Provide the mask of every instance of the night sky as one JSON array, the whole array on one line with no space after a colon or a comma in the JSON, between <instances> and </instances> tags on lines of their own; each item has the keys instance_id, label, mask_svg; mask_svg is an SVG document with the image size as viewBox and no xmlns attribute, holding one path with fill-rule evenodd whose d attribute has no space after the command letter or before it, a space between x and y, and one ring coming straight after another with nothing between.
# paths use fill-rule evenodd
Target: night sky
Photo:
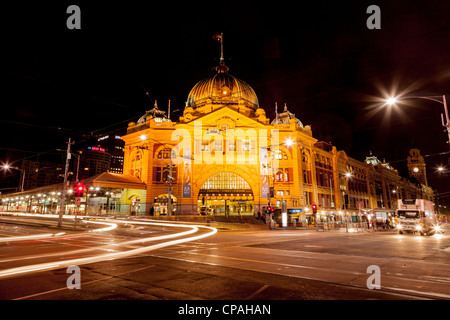
<instances>
[{"instance_id":1,"label":"night sky","mask_svg":"<svg viewBox=\"0 0 450 320\"><path fill-rule=\"evenodd\" d=\"M2 73L5 78L2 89L0 162L11 162L25 159L43 160L56 154L55 149L64 147L69 136L78 143L91 134L109 133L127 127L128 122L135 121L157 102L160 109L166 110L170 98L173 110L180 109L172 118L181 115L189 92L194 85L213 71L219 60L219 43L211 39L214 34L223 32L225 60L231 74L245 81L253 87L268 116L274 118L274 105L277 101L280 110L284 104L306 125L311 125L315 137L322 140L330 137L335 146L346 151L348 155L361 161L371 152L381 160L386 159L406 177L406 158L411 147L418 147L426 158L430 183L441 193L450 191L449 175L437 174L435 168L441 164L448 164L449 148L440 118L444 106L439 103L415 99L391 109L381 109L377 98L396 93L415 95L450 95L450 1L315 1L311 3L289 1L257 2L212 1L208 2L170 1L102 2L84 1L66 2L21 1L11 4L2 4ZM66 28L67 6L75 4L81 8L81 30L70 30ZM381 10L381 30L369 30L366 25L368 5L377 4ZM0 188L11 181L0 173Z\"/></svg>"}]
</instances>

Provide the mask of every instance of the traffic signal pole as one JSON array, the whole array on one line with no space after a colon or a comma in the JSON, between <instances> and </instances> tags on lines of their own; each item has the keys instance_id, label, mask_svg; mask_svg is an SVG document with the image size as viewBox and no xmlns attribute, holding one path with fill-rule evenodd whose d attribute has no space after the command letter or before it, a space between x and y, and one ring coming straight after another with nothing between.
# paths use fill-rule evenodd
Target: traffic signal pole
<instances>
[{"instance_id":1,"label":"traffic signal pole","mask_svg":"<svg viewBox=\"0 0 450 320\"><path fill-rule=\"evenodd\" d=\"M62 227L62 220L65 209L65 199L67 188L67 178L69 165L71 157L71 147L72 141L71 143L71 138L69 138L67 149L66 161L65 168L64 179L63 186L63 190L61 196L61 205L59 214L57 227L60 228Z\"/></svg>"}]
</instances>

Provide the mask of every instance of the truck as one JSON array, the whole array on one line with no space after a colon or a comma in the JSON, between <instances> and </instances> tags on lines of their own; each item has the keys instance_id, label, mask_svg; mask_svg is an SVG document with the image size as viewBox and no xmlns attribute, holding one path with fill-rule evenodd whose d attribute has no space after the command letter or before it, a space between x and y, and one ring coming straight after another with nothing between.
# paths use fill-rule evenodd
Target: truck
<instances>
[{"instance_id":1,"label":"truck","mask_svg":"<svg viewBox=\"0 0 450 320\"><path fill-rule=\"evenodd\" d=\"M396 223L399 234L408 233L418 233L422 236L426 234L430 235L443 232L440 226L434 210L434 205L431 201L423 199L398 199L398 208L396 211Z\"/></svg>"}]
</instances>

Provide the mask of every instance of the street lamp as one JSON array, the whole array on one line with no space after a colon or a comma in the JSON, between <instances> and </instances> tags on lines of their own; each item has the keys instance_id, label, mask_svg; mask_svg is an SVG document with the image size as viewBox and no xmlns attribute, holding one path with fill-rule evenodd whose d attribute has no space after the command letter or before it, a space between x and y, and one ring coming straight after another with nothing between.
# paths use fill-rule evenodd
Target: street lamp
<instances>
[{"instance_id":1,"label":"street lamp","mask_svg":"<svg viewBox=\"0 0 450 320\"><path fill-rule=\"evenodd\" d=\"M441 116L442 126L447 129L445 129L448 135L448 143L450 148L450 123L448 109L445 95L441 95L443 96L412 96L394 97L390 97L385 100L387 105L393 105L399 101L401 100L408 99L421 99L430 100L439 103L443 105L444 109L444 113L442 113L441 112ZM445 112L445 120L444 118L444 114Z\"/></svg>"},{"instance_id":2,"label":"street lamp","mask_svg":"<svg viewBox=\"0 0 450 320\"><path fill-rule=\"evenodd\" d=\"M343 196L343 200L344 210L346 226L346 231L348 234L348 214L347 209L348 207L345 195L345 190L342 191ZM348 178L349 180L352 176L351 172L347 172L346 171L345 176L347 179L347 185L348 183ZM347 194L347 198L348 200L348 196Z\"/></svg>"},{"instance_id":3,"label":"street lamp","mask_svg":"<svg viewBox=\"0 0 450 320\"><path fill-rule=\"evenodd\" d=\"M394 105L398 100L398 98L394 97L390 97L386 99L386 103L389 105Z\"/></svg>"},{"instance_id":4,"label":"street lamp","mask_svg":"<svg viewBox=\"0 0 450 320\"><path fill-rule=\"evenodd\" d=\"M18 167L13 167L8 164L5 164L1 167L6 170L13 169L20 171L21 171L22 175L21 184L21 192L25 191L24 190L25 173L25 170L21 169Z\"/></svg>"}]
</instances>

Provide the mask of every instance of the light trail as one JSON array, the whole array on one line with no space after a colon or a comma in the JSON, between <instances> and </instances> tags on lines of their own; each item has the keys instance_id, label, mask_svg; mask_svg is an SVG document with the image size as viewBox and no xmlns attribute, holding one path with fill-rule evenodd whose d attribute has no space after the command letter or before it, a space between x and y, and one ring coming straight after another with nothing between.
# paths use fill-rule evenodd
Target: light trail
<instances>
[{"instance_id":1,"label":"light trail","mask_svg":"<svg viewBox=\"0 0 450 320\"><path fill-rule=\"evenodd\" d=\"M56 237L63 235L65 235L65 232L60 232L58 233L51 233L31 235L27 236L7 237L0 237L0 243L5 242L23 241L32 240L37 240ZM107 227L91 230L88 232L104 232L112 230L117 228L117 224L112 223L95 221L79 219L84 223L107 225ZM33 217L58 218L58 215L45 215L39 214L17 213L7 213L3 212L0 214L5 214L14 216ZM73 216L63 216L66 218L70 218L74 220L77 218Z\"/></svg>"},{"instance_id":2,"label":"light trail","mask_svg":"<svg viewBox=\"0 0 450 320\"><path fill-rule=\"evenodd\" d=\"M189 230L184 232L168 235L151 237L117 243L113 243L106 246L100 246L92 247L87 249L83 249L68 251L63 251L54 253L50 253L34 255L30 255L17 257L13 259L8 259L0 260L0 263L10 262L20 260L26 260L43 258L47 258L65 255L66 256L72 256L78 254L90 252L94 251L98 251L117 252L116 249L107 248L110 247L125 246L137 243L143 243L153 241L163 240L188 235L194 233L198 231L198 227L194 226ZM128 221L118 220L115 222L123 224L138 224L159 225L156 223L136 221ZM110 224L105 222L95 222L99 223ZM171 227L178 227L175 225L171 225ZM97 231L100 229L90 231ZM28 238L23 240L29 240ZM7 243L7 240L3 241Z\"/></svg>"},{"instance_id":3,"label":"light trail","mask_svg":"<svg viewBox=\"0 0 450 320\"><path fill-rule=\"evenodd\" d=\"M10 237L6 237L0 238L0 243L5 242L10 242L26 240L36 240L48 238L56 237L66 234L63 232L59 232L61 233L55 233L41 234L25 236Z\"/></svg>"},{"instance_id":4,"label":"light trail","mask_svg":"<svg viewBox=\"0 0 450 320\"><path fill-rule=\"evenodd\" d=\"M92 257L79 258L60 261L56 261L13 268L0 271L0 278L4 278L38 271L65 268L71 265L81 265L103 261L124 258L140 254L161 248L183 243L197 240L211 236L217 233L217 229L208 226L196 225L176 224L155 222L133 221L129 221L108 219L107 222L98 222L117 226L117 223L126 224L132 223L133 224L163 226L179 228L189 228L190 230L168 235L147 238L123 242L115 245L127 245L135 243L143 243L151 241L163 240L189 235L198 232L200 228L207 229L210 231L202 234L181 239L173 240L157 244L120 252L116 252L97 255ZM98 247L92 249L100 249Z\"/></svg>"}]
</instances>

